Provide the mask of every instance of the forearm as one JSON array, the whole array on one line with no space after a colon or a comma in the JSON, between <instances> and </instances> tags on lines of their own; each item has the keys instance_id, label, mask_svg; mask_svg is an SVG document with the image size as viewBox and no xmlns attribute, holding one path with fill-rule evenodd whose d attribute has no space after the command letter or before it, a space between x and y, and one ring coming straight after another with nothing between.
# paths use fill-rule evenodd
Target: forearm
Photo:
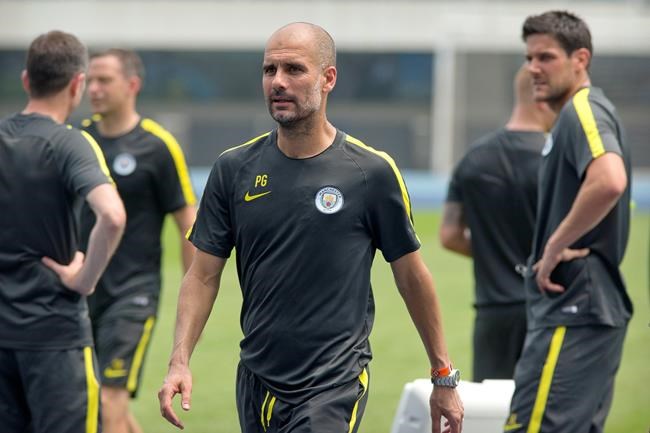
<instances>
[{"instance_id":1,"label":"forearm","mask_svg":"<svg viewBox=\"0 0 650 433\"><path fill-rule=\"evenodd\" d=\"M429 271L420 260L419 256L415 266L408 267L401 269L394 268L395 275L398 288L423 343L432 367L439 368L449 365L450 361L443 333L440 305L434 287L433 280Z\"/></svg>"},{"instance_id":2,"label":"forearm","mask_svg":"<svg viewBox=\"0 0 650 433\"><path fill-rule=\"evenodd\" d=\"M203 280L195 275L190 270L184 277L179 294L174 343L169 365L178 364L189 365L189 360L194 349L209 317L219 289L218 276L216 282Z\"/></svg>"},{"instance_id":3,"label":"forearm","mask_svg":"<svg viewBox=\"0 0 650 433\"><path fill-rule=\"evenodd\" d=\"M450 361L446 346L442 329L442 325L440 309L438 301L433 289L433 284L429 275L429 280L430 288L425 290L409 289L400 291L405 301L410 315L416 327L424 345L432 367L439 368L449 365Z\"/></svg>"},{"instance_id":4,"label":"forearm","mask_svg":"<svg viewBox=\"0 0 650 433\"><path fill-rule=\"evenodd\" d=\"M441 242L444 248L467 257L473 257L472 252L471 241L465 230L459 231L452 233L446 232L444 226L441 230L440 235Z\"/></svg>"},{"instance_id":5,"label":"forearm","mask_svg":"<svg viewBox=\"0 0 650 433\"><path fill-rule=\"evenodd\" d=\"M180 209L173 214L179 232L181 257L183 266L183 272L187 273L193 260L194 254L196 249L190 241L185 237L191 228L195 218L196 210L195 206L189 206L189 205Z\"/></svg>"},{"instance_id":6,"label":"forearm","mask_svg":"<svg viewBox=\"0 0 650 433\"><path fill-rule=\"evenodd\" d=\"M98 215L96 221L89 238L88 247L83 265L80 270L77 279L77 283L80 289L79 292L85 295L91 294L94 288L109 262L119 243L125 226L115 219L108 216Z\"/></svg>"},{"instance_id":7,"label":"forearm","mask_svg":"<svg viewBox=\"0 0 650 433\"><path fill-rule=\"evenodd\" d=\"M465 222L464 215L464 209L461 203L457 202L446 202L444 206L442 220L439 231L439 238L443 247L447 249L468 257L472 257L472 251L470 234L469 229Z\"/></svg>"},{"instance_id":8,"label":"forearm","mask_svg":"<svg viewBox=\"0 0 650 433\"><path fill-rule=\"evenodd\" d=\"M623 166L619 164L620 156L613 154L608 154L593 162L589 168L585 179L569 212L549 239L546 247L558 252L570 246L600 223L614 207L625 190L627 180Z\"/></svg>"}]
</instances>

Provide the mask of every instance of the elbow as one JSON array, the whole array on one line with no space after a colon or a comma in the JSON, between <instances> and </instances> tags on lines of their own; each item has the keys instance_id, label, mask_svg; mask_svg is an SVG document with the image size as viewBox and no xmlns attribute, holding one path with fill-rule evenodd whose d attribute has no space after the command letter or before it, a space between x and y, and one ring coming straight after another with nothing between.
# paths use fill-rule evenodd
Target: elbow
<instances>
[{"instance_id":1,"label":"elbow","mask_svg":"<svg viewBox=\"0 0 650 433\"><path fill-rule=\"evenodd\" d=\"M454 230L442 225L439 231L439 240L442 247L449 250L455 250L457 235Z\"/></svg>"},{"instance_id":2,"label":"elbow","mask_svg":"<svg viewBox=\"0 0 650 433\"><path fill-rule=\"evenodd\" d=\"M623 173L616 176L611 176L608 180L601 185L600 192L604 198L608 201L614 202L618 200L625 192L627 188L628 184L628 180L626 175Z\"/></svg>"},{"instance_id":3,"label":"elbow","mask_svg":"<svg viewBox=\"0 0 650 433\"><path fill-rule=\"evenodd\" d=\"M98 219L102 221L107 232L112 236L121 237L122 234L126 225L126 212L121 201L120 201L110 208L105 210L101 215L98 215Z\"/></svg>"}]
</instances>

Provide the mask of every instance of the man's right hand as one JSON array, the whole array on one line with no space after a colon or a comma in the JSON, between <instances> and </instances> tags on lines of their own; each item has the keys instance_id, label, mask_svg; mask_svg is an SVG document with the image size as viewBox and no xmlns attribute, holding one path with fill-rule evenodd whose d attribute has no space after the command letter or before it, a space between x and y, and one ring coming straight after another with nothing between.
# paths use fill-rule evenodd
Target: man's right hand
<instances>
[{"instance_id":1,"label":"man's right hand","mask_svg":"<svg viewBox=\"0 0 650 433\"><path fill-rule=\"evenodd\" d=\"M79 280L79 274L83 266L85 258L84 253L77 251L72 261L67 265L63 265L48 257L42 257L42 263L56 273L63 284L65 286L70 290L86 296L92 294L96 287L80 287Z\"/></svg>"},{"instance_id":2,"label":"man's right hand","mask_svg":"<svg viewBox=\"0 0 650 433\"><path fill-rule=\"evenodd\" d=\"M185 365L171 365L161 388L158 393L161 415L172 424L180 429L184 429L184 425L174 411L172 407L172 399L177 394L181 394L181 406L183 410L190 411L190 406L192 386L192 376L189 367Z\"/></svg>"}]
</instances>

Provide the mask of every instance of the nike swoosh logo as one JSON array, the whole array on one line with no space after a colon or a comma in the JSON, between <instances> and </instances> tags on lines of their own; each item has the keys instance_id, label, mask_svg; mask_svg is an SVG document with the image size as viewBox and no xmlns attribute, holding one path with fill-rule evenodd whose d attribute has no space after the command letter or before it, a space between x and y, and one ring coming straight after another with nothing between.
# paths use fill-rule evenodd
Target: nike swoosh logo
<instances>
[{"instance_id":1,"label":"nike swoosh logo","mask_svg":"<svg viewBox=\"0 0 650 433\"><path fill-rule=\"evenodd\" d=\"M271 191L266 191L268 192L258 193L260 194L250 195L248 191L243 199L247 202L249 202L259 198L271 193Z\"/></svg>"}]
</instances>

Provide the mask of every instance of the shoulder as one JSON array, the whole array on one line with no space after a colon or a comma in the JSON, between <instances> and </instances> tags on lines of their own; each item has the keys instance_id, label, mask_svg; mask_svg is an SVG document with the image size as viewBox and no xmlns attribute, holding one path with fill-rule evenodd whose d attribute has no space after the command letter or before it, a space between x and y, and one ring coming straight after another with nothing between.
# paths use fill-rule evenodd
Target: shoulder
<instances>
[{"instance_id":1,"label":"shoulder","mask_svg":"<svg viewBox=\"0 0 650 433\"><path fill-rule=\"evenodd\" d=\"M348 134L343 132L342 149L347 156L353 160L362 170L376 173L381 172L391 173L399 171L393 158L386 152L379 150Z\"/></svg>"},{"instance_id":2,"label":"shoulder","mask_svg":"<svg viewBox=\"0 0 650 433\"><path fill-rule=\"evenodd\" d=\"M612 117L615 110L614 106L599 88L589 87L585 87L576 92L568 103L562 109L558 118L558 123L561 122L567 123L572 122L583 125L592 120L598 120L604 117Z\"/></svg>"},{"instance_id":3,"label":"shoulder","mask_svg":"<svg viewBox=\"0 0 650 433\"><path fill-rule=\"evenodd\" d=\"M149 118L142 118L139 124L139 127L151 141L166 148L171 151L175 148L179 147L179 144L173 134L157 122Z\"/></svg>"},{"instance_id":4,"label":"shoulder","mask_svg":"<svg viewBox=\"0 0 650 433\"><path fill-rule=\"evenodd\" d=\"M508 139L508 131L504 128L499 129L483 135L470 144L469 148L466 153L462 156L457 165L459 169L475 165L482 165L486 163L491 163L495 157L495 149L504 144Z\"/></svg>"},{"instance_id":5,"label":"shoulder","mask_svg":"<svg viewBox=\"0 0 650 433\"><path fill-rule=\"evenodd\" d=\"M272 131L269 131L248 140L242 143L226 149L218 157L216 163L219 164L232 164L236 165L245 163L256 155L257 155L261 147L272 141Z\"/></svg>"},{"instance_id":6,"label":"shoulder","mask_svg":"<svg viewBox=\"0 0 650 433\"><path fill-rule=\"evenodd\" d=\"M77 128L71 125L58 125L52 129L52 140L55 144L59 144L66 147L70 146L74 147L83 146L96 146L96 143L92 136L85 131Z\"/></svg>"}]
</instances>

